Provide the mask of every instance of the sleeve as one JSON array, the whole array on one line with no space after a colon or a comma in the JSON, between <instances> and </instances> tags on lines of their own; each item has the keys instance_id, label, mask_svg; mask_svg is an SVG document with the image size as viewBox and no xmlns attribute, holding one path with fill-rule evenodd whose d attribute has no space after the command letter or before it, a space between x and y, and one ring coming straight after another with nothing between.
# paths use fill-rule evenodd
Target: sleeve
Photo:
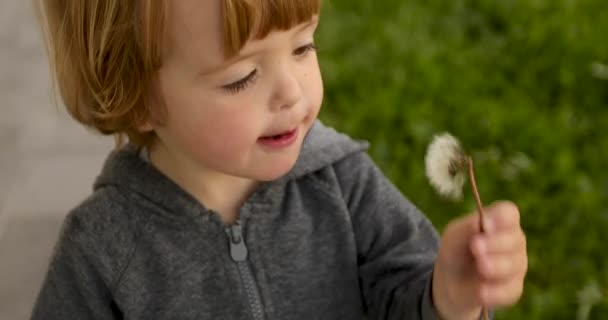
<instances>
[{"instance_id":1,"label":"sleeve","mask_svg":"<svg viewBox=\"0 0 608 320\"><path fill-rule=\"evenodd\" d=\"M358 250L359 278L363 297L370 319L388 319L392 320L417 319L439 319L432 303L431 286L433 265L438 248L438 235L430 221L410 202L402 194L381 172L366 153L361 152L343 160L335 166L336 174L340 184L344 198L350 212Z\"/></svg>"},{"instance_id":2,"label":"sleeve","mask_svg":"<svg viewBox=\"0 0 608 320\"><path fill-rule=\"evenodd\" d=\"M96 319L100 320L113 319L122 319L119 310L113 302L107 279L104 276L104 264L96 255L101 254L99 248L95 248L93 244L95 241L86 235L75 219L70 219L69 215L63 225L58 242L56 243L46 276L36 299L30 319L38 320Z\"/></svg>"}]
</instances>

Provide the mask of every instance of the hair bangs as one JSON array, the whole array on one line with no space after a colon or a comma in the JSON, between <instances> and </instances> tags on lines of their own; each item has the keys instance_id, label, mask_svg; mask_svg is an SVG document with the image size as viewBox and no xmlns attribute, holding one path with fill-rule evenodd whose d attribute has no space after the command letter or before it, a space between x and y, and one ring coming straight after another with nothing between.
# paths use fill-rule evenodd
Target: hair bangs
<instances>
[{"instance_id":1,"label":"hair bangs","mask_svg":"<svg viewBox=\"0 0 608 320\"><path fill-rule=\"evenodd\" d=\"M225 0L223 10L223 27L224 53L227 58L234 56L242 49L248 40L253 39L259 39L263 38L273 31L283 31L310 20L319 13L321 5L321 0Z\"/></svg>"}]
</instances>

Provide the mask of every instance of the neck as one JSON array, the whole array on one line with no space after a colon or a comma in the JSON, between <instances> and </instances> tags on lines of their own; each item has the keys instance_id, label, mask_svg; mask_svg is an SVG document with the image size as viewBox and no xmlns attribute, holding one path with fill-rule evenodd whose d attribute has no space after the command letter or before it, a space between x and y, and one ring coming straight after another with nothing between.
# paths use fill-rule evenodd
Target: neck
<instances>
[{"instance_id":1,"label":"neck","mask_svg":"<svg viewBox=\"0 0 608 320\"><path fill-rule=\"evenodd\" d=\"M225 223L231 224L239 218L239 209L259 184L257 181L227 174L206 168L184 156L181 156L173 152L169 152L165 147L158 143L150 146L149 151L150 162L160 171L176 183L183 189L194 197L204 206L220 215L220 216Z\"/></svg>"}]
</instances>

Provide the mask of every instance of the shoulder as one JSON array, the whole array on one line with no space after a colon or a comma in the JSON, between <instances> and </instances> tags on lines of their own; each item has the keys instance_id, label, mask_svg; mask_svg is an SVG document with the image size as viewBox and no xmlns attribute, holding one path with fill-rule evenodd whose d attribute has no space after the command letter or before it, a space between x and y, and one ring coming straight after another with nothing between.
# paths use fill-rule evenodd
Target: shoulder
<instances>
[{"instance_id":1,"label":"shoulder","mask_svg":"<svg viewBox=\"0 0 608 320\"><path fill-rule=\"evenodd\" d=\"M127 264L134 252L138 237L144 227L145 229L146 221L142 216L135 214L136 211L119 190L113 187L105 187L96 190L86 199L70 211L65 217L59 238L58 246L55 250L67 251L68 255L72 251L79 255L85 256L88 262L94 265L106 279L107 283L112 284L116 283L120 274Z\"/></svg>"},{"instance_id":2,"label":"shoulder","mask_svg":"<svg viewBox=\"0 0 608 320\"><path fill-rule=\"evenodd\" d=\"M87 198L69 212L65 219L66 231L71 231L72 233L86 235L96 240L107 239L117 239L116 237L124 233L131 233L136 226L141 223L143 218L138 216L133 208L134 204L119 191L116 187L109 186L96 190Z\"/></svg>"}]
</instances>

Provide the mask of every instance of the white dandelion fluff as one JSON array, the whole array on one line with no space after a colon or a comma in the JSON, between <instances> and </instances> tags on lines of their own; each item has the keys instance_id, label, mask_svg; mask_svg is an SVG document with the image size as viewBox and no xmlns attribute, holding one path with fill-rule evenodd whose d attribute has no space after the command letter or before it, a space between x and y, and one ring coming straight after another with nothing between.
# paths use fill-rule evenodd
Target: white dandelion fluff
<instances>
[{"instance_id":1,"label":"white dandelion fluff","mask_svg":"<svg viewBox=\"0 0 608 320\"><path fill-rule=\"evenodd\" d=\"M462 199L462 189L467 177L467 170L468 158L459 141L454 137L448 133L444 133L435 136L427 151L425 159L426 174L431 184L437 191L440 195L454 199Z\"/></svg>"}]
</instances>

